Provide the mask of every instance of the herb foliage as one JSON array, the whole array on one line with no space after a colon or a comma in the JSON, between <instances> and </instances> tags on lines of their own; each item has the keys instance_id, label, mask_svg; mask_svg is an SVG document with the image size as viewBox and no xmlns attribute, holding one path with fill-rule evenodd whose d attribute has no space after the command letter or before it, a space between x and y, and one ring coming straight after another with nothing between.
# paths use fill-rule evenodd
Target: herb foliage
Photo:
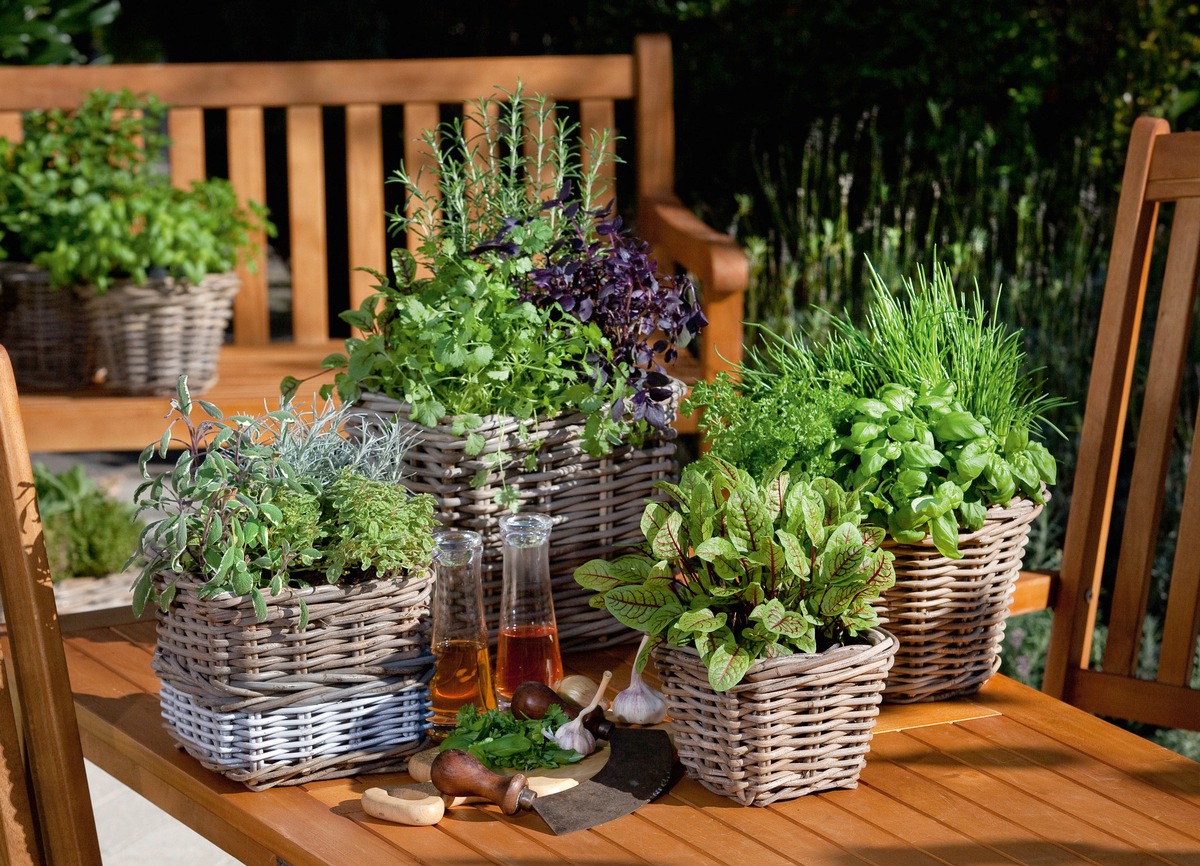
<instances>
[{"instance_id":1,"label":"herb foliage","mask_svg":"<svg viewBox=\"0 0 1200 866\"><path fill-rule=\"evenodd\" d=\"M146 480L134 496L143 510L162 513L143 531L135 558L141 569L134 587L134 608L139 614L149 600L166 610L176 593L178 576L187 573L202 576L201 598L228 592L249 597L260 621L267 617L265 593L277 594L285 587L353 580L363 576L396 577L428 568L432 552L433 498L427 494L413 495L397 482L396 469L408 444L393 425L359 427L358 442L348 442L343 427L353 418L349 409L328 404L313 415L298 412L288 403L259 417L234 416L226 419L212 403L192 400L183 376L171 405L174 418L160 442L143 450L139 465ZM171 472L152 475L147 464L156 452L165 457L172 442L183 447ZM307 624L307 608L301 612L301 628ZM175 425L183 426L183 436L175 438Z\"/></svg>"},{"instance_id":2,"label":"herb foliage","mask_svg":"<svg viewBox=\"0 0 1200 866\"><path fill-rule=\"evenodd\" d=\"M884 530L864 525L857 495L827 478L792 477L777 469L756 480L745 471L709 454L684 468L679 485L660 483L673 502L648 502L642 518L642 549L610 560L592 560L575 571L576 583L597 593L589 603L607 609L617 620L650 636L637 655L635 668L643 671L653 647L664 641L676 646L693 645L706 665L713 690L724 691L739 683L756 659L816 651L850 639L880 623L871 603L895 582L892 553L880 550Z\"/></svg>"},{"instance_id":3,"label":"herb foliage","mask_svg":"<svg viewBox=\"0 0 1200 866\"><path fill-rule=\"evenodd\" d=\"M578 762L585 756L575 750L561 748L546 732L557 730L569 721L561 706L551 703L542 719L517 719L510 710L491 709L481 712L473 705L468 704L459 709L456 719L456 727L438 747L439 751L458 749L469 753L491 769L511 769L526 771L542 768L551 768Z\"/></svg>"},{"instance_id":4,"label":"herb foliage","mask_svg":"<svg viewBox=\"0 0 1200 866\"><path fill-rule=\"evenodd\" d=\"M122 571L135 547L143 525L129 504L118 500L97 486L79 463L61 472L50 471L43 463L33 465L33 476L51 572L55 581L73 577L98 577Z\"/></svg>"},{"instance_id":5,"label":"herb foliage","mask_svg":"<svg viewBox=\"0 0 1200 866\"><path fill-rule=\"evenodd\" d=\"M1047 412L1063 403L1043 393L1039 371L1026 369L1020 334L1002 327L983 305L978 289L968 295L955 292L948 269L935 265L931 280L921 270L897 297L877 277L864 328L839 319L829 340L816 345L797 338L774 338L761 350L747 353L738 384L729 379L696 388L686 409L705 408L700 424L710 438L713 453L749 468L780 461L791 470L827 474L843 486L858 491L872 523L882 526L896 542L913 543L930 536L941 554L958 559L958 533L980 529L990 505L1006 505L1017 495L1042 503L1044 485L1054 484L1056 461L1038 438ZM801 432L786 429L808 421Z\"/></svg>"},{"instance_id":6,"label":"herb foliage","mask_svg":"<svg viewBox=\"0 0 1200 866\"><path fill-rule=\"evenodd\" d=\"M669 361L705 324L691 280L661 275L647 245L623 230L620 220L598 205L600 168L613 157L606 132L593 136L583 156L576 125L542 97L525 98L518 91L479 101L474 116L426 132L425 143L434 157L436 197L426 192L421 174L411 175L402 167L393 179L406 185L410 209L391 214L391 231L415 233L423 240L417 256L399 248L392 253L393 280L375 271L377 293L340 317L362 334L346 340L345 351L327 357L322 366L336 371L334 387L344 402L357 401L364 392L377 392L408 404L411 419L430 427L450 418L453 434L466 436L466 453L477 457L485 443L479 432L487 415L506 415L519 420L524 439L539 419L577 412L586 416L581 445L595 456L625 442L639 443L649 430L669 425L676 394L658 361ZM482 485L491 471L505 473L510 455L501 449L474 481ZM515 492L505 486L497 495L502 504L515 503ZM290 376L281 384L285 396L300 382Z\"/></svg>"},{"instance_id":7,"label":"herb foliage","mask_svg":"<svg viewBox=\"0 0 1200 866\"><path fill-rule=\"evenodd\" d=\"M0 246L8 257L44 266L55 285L86 285L102 293L117 279L129 278L139 284L158 271L198 282L207 274L232 270L241 253L254 250L253 232L262 229L272 236L275 231L262 205L252 202L243 208L229 182L221 177L195 182L187 190L174 187L160 169L168 139L161 132L168 108L152 95L97 90L88 94L80 108L29 112L24 118L23 138L18 142L0 141Z\"/></svg>"}]
</instances>

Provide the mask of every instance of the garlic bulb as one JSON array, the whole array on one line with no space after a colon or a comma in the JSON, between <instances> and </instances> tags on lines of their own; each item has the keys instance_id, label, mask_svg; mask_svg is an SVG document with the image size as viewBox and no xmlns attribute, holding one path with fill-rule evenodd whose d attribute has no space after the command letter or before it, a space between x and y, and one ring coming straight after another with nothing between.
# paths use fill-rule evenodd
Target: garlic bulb
<instances>
[{"instance_id":1,"label":"garlic bulb","mask_svg":"<svg viewBox=\"0 0 1200 866\"><path fill-rule=\"evenodd\" d=\"M632 671L630 685L613 698L612 705L613 716L619 721L627 724L652 725L662 722L666 714L666 703L661 693L647 685L635 667ZM640 655L649 637L645 635L637 653Z\"/></svg>"},{"instance_id":2,"label":"garlic bulb","mask_svg":"<svg viewBox=\"0 0 1200 866\"><path fill-rule=\"evenodd\" d=\"M545 730L546 736L555 741L561 748L574 750L585 756L590 755L595 749L595 739L592 733L583 726L583 719L599 705L611 677L611 671L605 671L596 693L589 704L573 719L562 726L556 731Z\"/></svg>"},{"instance_id":3,"label":"garlic bulb","mask_svg":"<svg viewBox=\"0 0 1200 866\"><path fill-rule=\"evenodd\" d=\"M559 696L567 699L580 706L586 706L592 699L598 691L598 684L592 679L584 675L574 674L565 677L560 681L555 690Z\"/></svg>"}]
</instances>

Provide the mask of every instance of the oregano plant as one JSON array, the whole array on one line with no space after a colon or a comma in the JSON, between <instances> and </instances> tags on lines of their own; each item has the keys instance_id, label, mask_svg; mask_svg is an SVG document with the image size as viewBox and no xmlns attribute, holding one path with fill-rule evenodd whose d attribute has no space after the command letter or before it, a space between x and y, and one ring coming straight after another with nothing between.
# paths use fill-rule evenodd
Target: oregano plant
<instances>
[{"instance_id":1,"label":"oregano plant","mask_svg":"<svg viewBox=\"0 0 1200 866\"><path fill-rule=\"evenodd\" d=\"M756 660L801 652L811 653L845 642L880 623L871 603L895 583L892 553L879 548L885 534L881 528L865 525L857 495L825 477L792 477L775 469L758 478L710 454L685 467L678 485L663 481L659 486L670 495L668 502L650 501L644 510L641 527L646 542L636 551L609 560L595 559L577 569L574 576L579 585L596 592L590 604L606 609L622 623L649 635L634 664L642 671L653 648L664 641L676 646L694 646L707 667L711 686L721 692L738 684Z\"/></svg>"}]
</instances>

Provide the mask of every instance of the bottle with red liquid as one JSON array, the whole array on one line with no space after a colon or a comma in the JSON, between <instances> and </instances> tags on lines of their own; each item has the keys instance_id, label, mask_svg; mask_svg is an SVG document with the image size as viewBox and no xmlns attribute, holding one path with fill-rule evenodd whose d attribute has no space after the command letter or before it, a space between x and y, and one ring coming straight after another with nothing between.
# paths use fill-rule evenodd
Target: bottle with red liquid
<instances>
[{"instance_id":1,"label":"bottle with red liquid","mask_svg":"<svg viewBox=\"0 0 1200 866\"><path fill-rule=\"evenodd\" d=\"M481 711L497 707L491 678L488 635L483 612L481 577L482 539L478 532L445 530L434 533L435 582L433 590L431 648L436 657L435 673L430 685L432 705L432 737L440 741L455 728L458 709L471 703Z\"/></svg>"},{"instance_id":2,"label":"bottle with red liquid","mask_svg":"<svg viewBox=\"0 0 1200 866\"><path fill-rule=\"evenodd\" d=\"M503 573L496 673L496 688L500 707L507 707L517 686L527 681L539 681L554 689L562 678L562 665L554 610L549 567L549 540L552 522L548 515L522 512L506 515L500 521L503 557Z\"/></svg>"}]
</instances>

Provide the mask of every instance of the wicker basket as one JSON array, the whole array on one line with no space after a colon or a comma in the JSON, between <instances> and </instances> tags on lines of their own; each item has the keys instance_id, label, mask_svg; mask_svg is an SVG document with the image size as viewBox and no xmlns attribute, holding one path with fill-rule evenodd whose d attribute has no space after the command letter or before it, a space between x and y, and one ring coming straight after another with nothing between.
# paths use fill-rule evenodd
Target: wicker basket
<instances>
[{"instance_id":1,"label":"wicker basket","mask_svg":"<svg viewBox=\"0 0 1200 866\"><path fill-rule=\"evenodd\" d=\"M0 341L9 353L18 385L23 389L56 390L75 390L88 385L95 371L95 351L84 303L71 288L54 288L47 272L31 265L0 262Z\"/></svg>"},{"instance_id":2,"label":"wicker basket","mask_svg":"<svg viewBox=\"0 0 1200 866\"><path fill-rule=\"evenodd\" d=\"M592 457L582 450L581 437L586 417L574 414L540 422L525 442L518 435L520 426L514 418L490 416L478 432L486 441L480 457L466 456L464 436L453 433L448 422L429 428L408 420L407 405L379 395L363 395L362 406L369 414L407 426L417 441L405 457L409 473L405 483L414 493L432 493L438 504L438 519L449 528L481 532L484 539L482 574L485 616L493 642L497 635L502 574L502 549L497 522L506 509L493 500L505 481L520 492L520 509L548 514L555 521L550 541L551 582L561 648L571 651L637 641L641 634L622 625L606 611L589 606L592 593L574 582L574 569L593 559L619 554L622 546L644 541L640 527L646 499L663 497L655 483L678 478L675 431L668 429L648 439L640 449L622 445L603 458ZM487 468L486 456L502 447L516 458L506 478L491 470L486 483L476 488L471 483L478 470ZM534 469L521 469L523 458L533 451L538 442Z\"/></svg>"},{"instance_id":3,"label":"wicker basket","mask_svg":"<svg viewBox=\"0 0 1200 866\"><path fill-rule=\"evenodd\" d=\"M179 376L187 374L192 394L199 394L216 382L216 362L233 310L233 300L241 284L234 273L211 274L197 284L171 278L153 279L142 285L119 283L102 293L90 293L86 304L97 345L105 388L125 394L160 395L174 394Z\"/></svg>"},{"instance_id":4,"label":"wicker basket","mask_svg":"<svg viewBox=\"0 0 1200 866\"><path fill-rule=\"evenodd\" d=\"M1008 507L989 508L984 526L975 532L959 536L960 560L943 557L930 538L914 544L899 544L886 540L883 546L895 554L896 583L874 606L888 629L901 641L885 691L885 701L900 703L938 700L974 693L999 669L1004 632L1015 583L1020 572L1031 525L1044 506L1023 498L1015 498Z\"/></svg>"},{"instance_id":5,"label":"wicker basket","mask_svg":"<svg viewBox=\"0 0 1200 866\"><path fill-rule=\"evenodd\" d=\"M168 730L180 746L204 765L255 790L364 773L404 770L409 755L427 745L426 722L430 705L428 686L435 664L429 648L429 601L431 572L401 580L376 580L344 585L325 585L268 596L268 620L259 624L247 599L227 594L202 601L196 594L199 584L183 578L168 612L158 611L158 639L153 665L161 681L161 708ZM298 629L299 599L307 602L310 620L306 629Z\"/></svg>"},{"instance_id":6,"label":"wicker basket","mask_svg":"<svg viewBox=\"0 0 1200 866\"><path fill-rule=\"evenodd\" d=\"M897 648L896 638L877 628L866 633L866 643L835 648L818 654L799 654L755 663L741 683L725 692L714 692L709 684L707 670L694 648L660 645L654 656L666 700L675 747L688 774L710 790L746 805L763 805L828 789L856 787L868 753L885 679Z\"/></svg>"}]
</instances>

